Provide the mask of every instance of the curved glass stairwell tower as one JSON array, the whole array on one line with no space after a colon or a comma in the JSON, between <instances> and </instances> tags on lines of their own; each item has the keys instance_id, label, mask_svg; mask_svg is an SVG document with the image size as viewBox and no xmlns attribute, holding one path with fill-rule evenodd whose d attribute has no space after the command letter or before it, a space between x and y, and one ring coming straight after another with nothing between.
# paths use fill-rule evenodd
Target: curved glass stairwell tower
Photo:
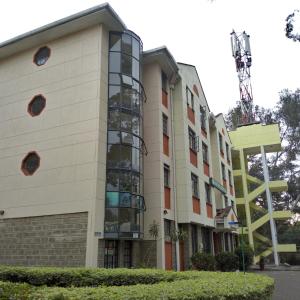
<instances>
[{"instance_id":1,"label":"curved glass stairwell tower","mask_svg":"<svg viewBox=\"0 0 300 300\"><path fill-rule=\"evenodd\" d=\"M142 43L139 37L129 30L125 32L110 32L109 47L109 79L107 133L107 154L106 187L105 228L104 236L107 239L119 240L117 239L137 240L143 237L143 219L144 209L143 186L143 151L144 147L142 130L143 126L143 103L144 95L143 88L141 84L141 69Z\"/></svg>"}]
</instances>

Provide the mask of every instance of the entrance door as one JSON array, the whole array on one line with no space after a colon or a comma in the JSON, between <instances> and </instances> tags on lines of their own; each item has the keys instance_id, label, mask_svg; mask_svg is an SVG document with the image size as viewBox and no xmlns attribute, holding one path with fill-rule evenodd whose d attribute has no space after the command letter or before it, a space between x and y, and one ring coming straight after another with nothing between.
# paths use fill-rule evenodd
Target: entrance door
<instances>
[{"instance_id":1,"label":"entrance door","mask_svg":"<svg viewBox=\"0 0 300 300\"><path fill-rule=\"evenodd\" d=\"M127 268L131 268L132 266L132 241L124 241L124 267Z\"/></svg>"},{"instance_id":2,"label":"entrance door","mask_svg":"<svg viewBox=\"0 0 300 300\"><path fill-rule=\"evenodd\" d=\"M184 241L180 241L179 244L180 260L180 271L184 271Z\"/></svg>"},{"instance_id":3,"label":"entrance door","mask_svg":"<svg viewBox=\"0 0 300 300\"><path fill-rule=\"evenodd\" d=\"M104 267L107 268L117 268L118 266L118 241L116 240L105 240L104 262Z\"/></svg>"},{"instance_id":4,"label":"entrance door","mask_svg":"<svg viewBox=\"0 0 300 300\"><path fill-rule=\"evenodd\" d=\"M170 242L165 242L165 269L167 270L171 270L173 269L172 254L172 243Z\"/></svg>"}]
</instances>

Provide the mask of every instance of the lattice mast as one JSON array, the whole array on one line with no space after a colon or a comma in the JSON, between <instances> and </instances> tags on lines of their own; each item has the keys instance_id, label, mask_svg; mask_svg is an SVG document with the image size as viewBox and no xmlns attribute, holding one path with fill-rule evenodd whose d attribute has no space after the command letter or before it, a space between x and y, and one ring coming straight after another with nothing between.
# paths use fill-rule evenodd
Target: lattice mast
<instances>
[{"instance_id":1,"label":"lattice mast","mask_svg":"<svg viewBox=\"0 0 300 300\"><path fill-rule=\"evenodd\" d=\"M231 34L231 38L232 54L235 60L236 68L238 75L239 82L240 100L240 104L242 112L242 117L240 121L240 125L243 125L251 123L255 121L253 109L253 99L251 81L250 68L252 64L251 50L250 47L249 35L245 32L238 34L234 31Z\"/></svg>"}]
</instances>

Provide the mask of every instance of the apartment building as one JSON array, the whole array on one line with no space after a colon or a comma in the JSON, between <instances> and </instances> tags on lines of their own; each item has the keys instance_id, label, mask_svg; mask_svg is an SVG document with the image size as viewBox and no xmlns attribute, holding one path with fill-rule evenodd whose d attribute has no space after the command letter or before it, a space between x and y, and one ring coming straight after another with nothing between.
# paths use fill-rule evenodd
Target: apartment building
<instances>
[{"instance_id":1,"label":"apartment building","mask_svg":"<svg viewBox=\"0 0 300 300\"><path fill-rule=\"evenodd\" d=\"M154 266L159 268L184 270L190 268L190 256L197 251L216 253L222 250L231 251L235 246L236 229L227 222L236 220L236 213L230 151L231 145L222 115L214 116L209 108L195 66L177 62L166 47L144 51L141 38L128 29L109 4L103 4L50 24L0 44L0 177L0 264L21 265L120 267Z\"/></svg>"}]
</instances>

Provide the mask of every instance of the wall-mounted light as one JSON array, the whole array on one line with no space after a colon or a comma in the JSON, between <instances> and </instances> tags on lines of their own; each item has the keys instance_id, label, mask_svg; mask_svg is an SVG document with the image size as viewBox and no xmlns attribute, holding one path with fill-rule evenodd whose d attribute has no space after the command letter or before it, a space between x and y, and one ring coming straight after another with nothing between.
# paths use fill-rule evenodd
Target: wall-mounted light
<instances>
[{"instance_id":1,"label":"wall-mounted light","mask_svg":"<svg viewBox=\"0 0 300 300\"><path fill-rule=\"evenodd\" d=\"M4 212L4 210L0 210L0 215L4 215L5 210Z\"/></svg>"},{"instance_id":2,"label":"wall-mounted light","mask_svg":"<svg viewBox=\"0 0 300 300\"><path fill-rule=\"evenodd\" d=\"M166 209L163 211L164 215L168 214L168 211Z\"/></svg>"}]
</instances>

